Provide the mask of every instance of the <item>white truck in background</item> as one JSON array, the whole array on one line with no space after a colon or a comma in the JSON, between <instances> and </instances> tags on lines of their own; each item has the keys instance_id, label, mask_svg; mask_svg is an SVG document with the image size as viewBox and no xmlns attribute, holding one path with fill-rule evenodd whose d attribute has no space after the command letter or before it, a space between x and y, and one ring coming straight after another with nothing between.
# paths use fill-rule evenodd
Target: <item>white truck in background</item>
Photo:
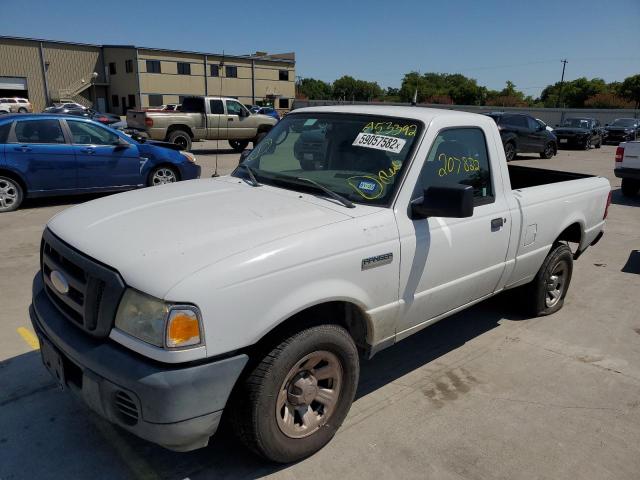
<instances>
[{"instance_id":1,"label":"white truck in background","mask_svg":"<svg viewBox=\"0 0 640 480\"><path fill-rule=\"evenodd\" d=\"M621 178L621 189L624 196L631 197L637 195L640 191L640 141L632 141L620 143L616 150L615 159L615 164L614 173L617 178Z\"/></svg>"},{"instance_id":2,"label":"white truck in background","mask_svg":"<svg viewBox=\"0 0 640 480\"><path fill-rule=\"evenodd\" d=\"M276 125L230 176L176 183L102 198L70 208L50 220L43 234L40 271L34 279L30 317L41 342L44 363L61 385L68 388L99 414L135 434L170 449L184 451L206 446L225 414L246 447L275 462L292 462L310 455L329 442L349 412L357 387L361 360L446 317L505 290L523 287L523 305L533 316L552 314L561 308L570 283L573 261L602 237L610 196L610 183L601 177L508 165L495 121L484 115L414 107L376 106L333 106L295 110Z\"/></svg>"}]
</instances>

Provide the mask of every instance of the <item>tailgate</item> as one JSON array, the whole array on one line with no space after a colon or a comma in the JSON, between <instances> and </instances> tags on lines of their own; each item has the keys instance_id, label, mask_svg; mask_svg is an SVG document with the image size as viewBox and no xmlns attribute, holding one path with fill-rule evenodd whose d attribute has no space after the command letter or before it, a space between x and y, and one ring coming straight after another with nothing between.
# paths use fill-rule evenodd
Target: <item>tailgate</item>
<instances>
[{"instance_id":1,"label":"tailgate","mask_svg":"<svg viewBox=\"0 0 640 480\"><path fill-rule=\"evenodd\" d=\"M632 142L626 142L619 146L624 147L624 153L622 162L617 162L616 167L635 169L640 170L640 142L636 141Z\"/></svg>"},{"instance_id":2,"label":"tailgate","mask_svg":"<svg viewBox=\"0 0 640 480\"><path fill-rule=\"evenodd\" d=\"M137 110L127 110L127 127L142 130L146 130L147 128L145 122L146 116L146 112Z\"/></svg>"}]
</instances>

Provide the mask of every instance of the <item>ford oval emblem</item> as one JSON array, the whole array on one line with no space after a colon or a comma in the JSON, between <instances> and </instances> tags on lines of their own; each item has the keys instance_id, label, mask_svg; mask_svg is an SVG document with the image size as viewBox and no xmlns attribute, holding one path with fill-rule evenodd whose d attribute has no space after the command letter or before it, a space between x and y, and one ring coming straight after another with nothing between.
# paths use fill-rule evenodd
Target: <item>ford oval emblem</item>
<instances>
[{"instance_id":1,"label":"ford oval emblem","mask_svg":"<svg viewBox=\"0 0 640 480\"><path fill-rule=\"evenodd\" d=\"M67 294L69 291L69 284L67 280L63 274L57 270L53 270L50 274L50 279L52 284L57 291L62 294Z\"/></svg>"}]
</instances>

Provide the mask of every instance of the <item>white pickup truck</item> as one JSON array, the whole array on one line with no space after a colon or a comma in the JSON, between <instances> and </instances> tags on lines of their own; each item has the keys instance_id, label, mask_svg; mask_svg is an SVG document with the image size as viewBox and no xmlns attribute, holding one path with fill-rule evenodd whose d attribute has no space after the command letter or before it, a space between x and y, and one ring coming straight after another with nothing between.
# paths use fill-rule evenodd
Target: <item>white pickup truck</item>
<instances>
[{"instance_id":1,"label":"white pickup truck","mask_svg":"<svg viewBox=\"0 0 640 480\"><path fill-rule=\"evenodd\" d=\"M616 150L615 159L615 164L614 173L616 177L621 178L621 188L623 195L629 197L634 196L640 192L640 141L632 141L620 143Z\"/></svg>"},{"instance_id":2,"label":"white pickup truck","mask_svg":"<svg viewBox=\"0 0 640 480\"><path fill-rule=\"evenodd\" d=\"M137 435L171 449L185 451L205 446L224 416L247 447L273 461L292 462L314 453L331 439L349 411L358 384L360 361L437 321L507 289L522 286L530 315L548 315L561 308L571 279L573 260L602 237L610 194L609 181L600 177L507 165L499 132L493 119L482 115L414 107L345 106L298 109L285 117L230 176L185 182L101 198L66 210L49 221L42 238L41 270L34 279L31 319L41 341L44 363L61 385L79 394L85 403L105 418Z\"/></svg>"}]
</instances>

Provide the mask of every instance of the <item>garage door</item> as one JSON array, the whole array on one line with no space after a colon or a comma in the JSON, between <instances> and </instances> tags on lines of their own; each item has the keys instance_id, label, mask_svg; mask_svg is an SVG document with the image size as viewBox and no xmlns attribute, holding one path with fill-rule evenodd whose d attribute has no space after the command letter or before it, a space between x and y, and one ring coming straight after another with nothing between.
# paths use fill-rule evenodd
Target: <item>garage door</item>
<instances>
[{"instance_id":1,"label":"garage door","mask_svg":"<svg viewBox=\"0 0 640 480\"><path fill-rule=\"evenodd\" d=\"M27 82L26 78L22 77L0 77L0 90L27 90Z\"/></svg>"}]
</instances>

